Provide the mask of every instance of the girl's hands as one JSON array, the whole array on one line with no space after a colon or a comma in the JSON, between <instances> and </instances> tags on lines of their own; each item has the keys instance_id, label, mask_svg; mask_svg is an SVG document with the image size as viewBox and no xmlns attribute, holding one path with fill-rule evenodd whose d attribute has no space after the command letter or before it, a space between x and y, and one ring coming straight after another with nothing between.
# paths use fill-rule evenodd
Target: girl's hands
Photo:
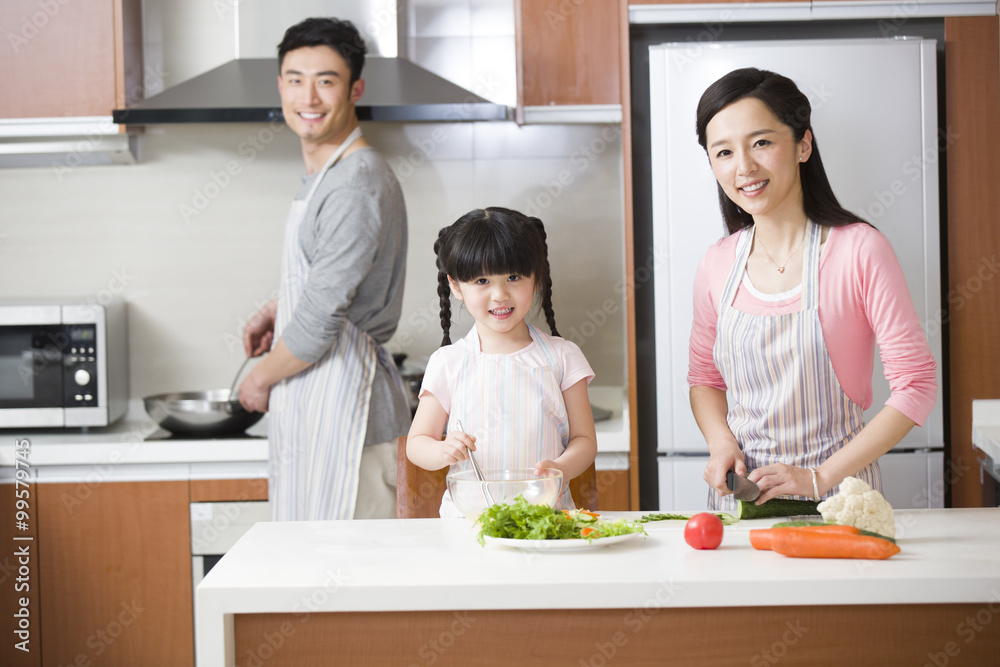
<instances>
[{"instance_id":1,"label":"girl's hands","mask_svg":"<svg viewBox=\"0 0 1000 667\"><path fill-rule=\"evenodd\" d=\"M715 444L709 446L710 457L703 474L703 479L722 496L733 494L726 485L726 475L731 470L742 476L746 476L747 472L744 455L735 440L731 443Z\"/></svg>"},{"instance_id":2,"label":"girl's hands","mask_svg":"<svg viewBox=\"0 0 1000 667\"><path fill-rule=\"evenodd\" d=\"M545 459L539 461L535 464L533 472L537 476L541 476L546 470L551 469L558 470L564 474L564 482L568 482L570 480L566 479L565 472L552 460Z\"/></svg>"},{"instance_id":3,"label":"girl's hands","mask_svg":"<svg viewBox=\"0 0 1000 667\"><path fill-rule=\"evenodd\" d=\"M441 467L449 466L468 458L468 449L476 451L475 439L471 434L456 430L449 432L441 443L439 452L441 459Z\"/></svg>"}]
</instances>

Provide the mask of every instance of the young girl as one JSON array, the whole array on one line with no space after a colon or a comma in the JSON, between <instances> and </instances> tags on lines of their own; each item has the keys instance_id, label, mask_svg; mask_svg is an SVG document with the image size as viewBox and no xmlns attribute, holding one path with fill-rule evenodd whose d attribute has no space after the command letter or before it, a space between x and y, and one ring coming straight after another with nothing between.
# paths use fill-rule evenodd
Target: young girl
<instances>
[{"instance_id":1,"label":"young girl","mask_svg":"<svg viewBox=\"0 0 1000 667\"><path fill-rule=\"evenodd\" d=\"M577 345L558 337L551 302L551 286L545 232L541 221L507 209L493 207L472 211L441 231L435 244L439 274L440 317L444 334L442 345L429 359L420 394L419 404L407 438L407 456L414 464L431 471L452 465L452 472L469 469L467 449L475 451L483 470L534 468L536 475L549 468L561 470L564 482L557 508L574 508L567 483L587 469L596 458L596 433L586 387L595 374ZM476 322L464 339L450 343L451 295L463 303ZM552 336L524 322L538 294ZM445 491L440 516L461 517Z\"/></svg>"}]
</instances>

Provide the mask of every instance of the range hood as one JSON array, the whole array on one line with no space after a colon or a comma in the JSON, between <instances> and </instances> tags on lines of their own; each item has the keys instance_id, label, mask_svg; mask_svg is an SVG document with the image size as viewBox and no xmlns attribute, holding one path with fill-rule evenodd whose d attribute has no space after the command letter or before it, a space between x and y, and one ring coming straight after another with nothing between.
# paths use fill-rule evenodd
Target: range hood
<instances>
[{"instance_id":1,"label":"range hood","mask_svg":"<svg viewBox=\"0 0 1000 667\"><path fill-rule=\"evenodd\" d=\"M505 120L513 115L508 106L491 102L397 54L406 53L407 39L421 37L417 32L410 33L408 26L424 25L416 18L424 3L404 0L291 0L279 3L272 0L231 0L216 17L225 20L200 26L212 25L219 43L231 42L233 59L124 108L112 111L113 122L131 126L151 124L192 123L269 122L283 120L277 86L278 68L276 45L281 41L285 28L311 16L335 16L353 21L369 48L364 67L365 90L356 108L360 121L462 121ZM175 34L184 34L185 21L192 20L186 12L174 12L172 4L147 3L144 9L148 32L155 37L169 25ZM185 48L196 54L198 44L174 41L172 45L152 38L143 44L149 48ZM470 55L459 52L438 55L445 58L462 60ZM146 51L146 62L155 64L157 54ZM177 56L167 53L162 56L166 62ZM171 71L169 63L163 69Z\"/></svg>"},{"instance_id":2,"label":"range hood","mask_svg":"<svg viewBox=\"0 0 1000 667\"><path fill-rule=\"evenodd\" d=\"M114 123L134 125L184 123L248 122L279 122L283 119L277 86L278 66L277 58L250 58L234 60L164 91L125 109L114 109L113 116ZM509 107L486 100L403 58L367 57L362 75L365 80L364 94L356 107L358 118L363 121L470 121L507 120Z\"/></svg>"}]
</instances>

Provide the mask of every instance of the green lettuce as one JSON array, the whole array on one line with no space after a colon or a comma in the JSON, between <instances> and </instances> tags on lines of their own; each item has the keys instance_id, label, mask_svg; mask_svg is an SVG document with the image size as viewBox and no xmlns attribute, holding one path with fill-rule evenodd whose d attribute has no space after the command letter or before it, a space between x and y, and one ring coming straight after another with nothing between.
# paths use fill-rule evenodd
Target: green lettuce
<instances>
[{"instance_id":1,"label":"green lettuce","mask_svg":"<svg viewBox=\"0 0 1000 667\"><path fill-rule=\"evenodd\" d=\"M497 503L484 511L477 520L480 526L478 540L481 545L485 545L485 537L538 540L581 539L584 529L590 529L585 539L592 539L640 532L645 534L644 528L638 523L624 519L601 520L594 514L577 510L567 512L543 505L533 505L519 495L512 504Z\"/></svg>"}]
</instances>

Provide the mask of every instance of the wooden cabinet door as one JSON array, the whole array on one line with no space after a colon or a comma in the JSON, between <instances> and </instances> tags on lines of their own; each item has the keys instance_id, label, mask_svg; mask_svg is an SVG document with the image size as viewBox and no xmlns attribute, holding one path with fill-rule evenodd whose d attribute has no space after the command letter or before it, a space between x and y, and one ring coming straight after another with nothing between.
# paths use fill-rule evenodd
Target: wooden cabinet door
<instances>
[{"instance_id":1,"label":"wooden cabinet door","mask_svg":"<svg viewBox=\"0 0 1000 667\"><path fill-rule=\"evenodd\" d=\"M518 67L518 106L581 105L599 105L620 104L620 49L619 1L603 0L596 2L575 2L571 0L515 0Z\"/></svg>"},{"instance_id":2,"label":"wooden cabinet door","mask_svg":"<svg viewBox=\"0 0 1000 667\"><path fill-rule=\"evenodd\" d=\"M104 482L37 485L38 541L46 547L40 551L39 568L43 666L80 665L130 665L180 667L193 665L193 620L188 481L168 482Z\"/></svg>"},{"instance_id":3,"label":"wooden cabinet door","mask_svg":"<svg viewBox=\"0 0 1000 667\"><path fill-rule=\"evenodd\" d=\"M124 106L127 96L133 101L142 99L142 72L140 0L4 0L0 5L0 23L4 30L4 47L0 54L0 118L17 118L110 116L113 108Z\"/></svg>"}]
</instances>

